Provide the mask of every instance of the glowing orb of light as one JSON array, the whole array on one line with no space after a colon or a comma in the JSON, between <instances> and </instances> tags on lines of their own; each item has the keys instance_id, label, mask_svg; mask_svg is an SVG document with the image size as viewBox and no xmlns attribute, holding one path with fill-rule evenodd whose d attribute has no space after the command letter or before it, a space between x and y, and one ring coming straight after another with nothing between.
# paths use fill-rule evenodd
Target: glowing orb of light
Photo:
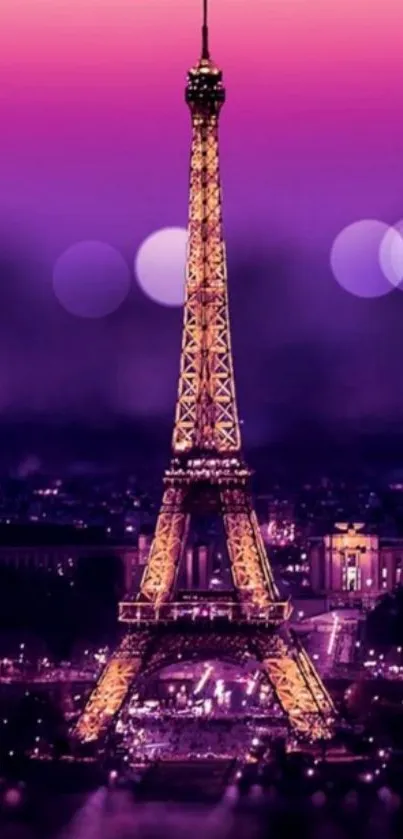
<instances>
[{"instance_id":1,"label":"glowing orb of light","mask_svg":"<svg viewBox=\"0 0 403 839\"><path fill-rule=\"evenodd\" d=\"M173 227L160 229L152 234L141 244L135 259L135 273L139 284L144 293L155 302L168 306L182 306L184 301L186 256L187 248L187 231L183 228Z\"/></svg>"},{"instance_id":2,"label":"glowing orb of light","mask_svg":"<svg viewBox=\"0 0 403 839\"><path fill-rule=\"evenodd\" d=\"M384 236L380 246L379 257L382 270L392 286L399 287L403 290L402 282L403 278L403 220L388 228Z\"/></svg>"},{"instance_id":3,"label":"glowing orb of light","mask_svg":"<svg viewBox=\"0 0 403 839\"><path fill-rule=\"evenodd\" d=\"M353 295L364 298L374 298L382 296L391 291L393 286L383 271L380 260L380 251L382 243L389 231L388 225L380 221L372 219L357 221L346 227L338 234L333 243L330 256L330 262L333 273L340 286Z\"/></svg>"},{"instance_id":4,"label":"glowing orb of light","mask_svg":"<svg viewBox=\"0 0 403 839\"><path fill-rule=\"evenodd\" d=\"M257 784L253 784L250 789L249 796L250 794L251 799L256 800L261 799L263 796L263 789L261 785Z\"/></svg>"},{"instance_id":5,"label":"glowing orb of light","mask_svg":"<svg viewBox=\"0 0 403 839\"><path fill-rule=\"evenodd\" d=\"M53 288L58 301L69 313L82 318L102 318L117 310L125 299L130 289L131 281L129 268L120 253L108 244L97 241L83 241L72 246L63 253L56 262L53 273Z\"/></svg>"},{"instance_id":6,"label":"glowing orb of light","mask_svg":"<svg viewBox=\"0 0 403 839\"><path fill-rule=\"evenodd\" d=\"M326 804L326 796L324 792L320 790L316 790L311 797L312 805L319 808L322 807Z\"/></svg>"},{"instance_id":7,"label":"glowing orb of light","mask_svg":"<svg viewBox=\"0 0 403 839\"><path fill-rule=\"evenodd\" d=\"M4 800L5 804L9 807L14 807L18 806L21 802L22 798L20 790L16 788L10 788L6 790L4 796Z\"/></svg>"}]
</instances>

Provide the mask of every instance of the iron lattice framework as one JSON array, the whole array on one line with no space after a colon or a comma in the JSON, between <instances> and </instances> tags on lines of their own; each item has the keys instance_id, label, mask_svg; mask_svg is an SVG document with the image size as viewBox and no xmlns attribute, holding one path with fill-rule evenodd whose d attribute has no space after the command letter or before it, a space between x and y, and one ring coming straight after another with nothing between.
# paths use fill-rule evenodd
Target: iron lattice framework
<instances>
[{"instance_id":1,"label":"iron lattice framework","mask_svg":"<svg viewBox=\"0 0 403 839\"><path fill-rule=\"evenodd\" d=\"M241 443L235 393L229 321L225 244L223 239L218 139L218 118L224 95L220 71L206 58L189 75L187 98L192 114L192 142L190 176L190 198L186 292L179 386L173 440L173 451L178 454L194 450L227 453L239 453Z\"/></svg>"},{"instance_id":2,"label":"iron lattice framework","mask_svg":"<svg viewBox=\"0 0 403 839\"><path fill-rule=\"evenodd\" d=\"M206 17L203 28L203 51L199 63L189 72L186 95L192 119L189 229L183 333L178 394L172 444L173 458L164 478L165 488L155 533L137 599L120 604L120 619L130 627L106 666L76 727L76 735L85 742L98 739L126 700L135 679L156 663L164 664L173 648L181 657L198 650L221 653L228 648L230 657L241 662L246 654L256 655L295 733L315 739L331 736L335 715L334 705L312 664L287 627L290 605L280 601L255 514L249 487L250 472L243 463L235 392L228 308L226 258L223 238L218 143L218 119L225 96L221 72L209 59ZM212 604L205 619L196 608L191 617L173 599L176 576L195 505L205 495L223 519L237 603Z\"/></svg>"}]
</instances>

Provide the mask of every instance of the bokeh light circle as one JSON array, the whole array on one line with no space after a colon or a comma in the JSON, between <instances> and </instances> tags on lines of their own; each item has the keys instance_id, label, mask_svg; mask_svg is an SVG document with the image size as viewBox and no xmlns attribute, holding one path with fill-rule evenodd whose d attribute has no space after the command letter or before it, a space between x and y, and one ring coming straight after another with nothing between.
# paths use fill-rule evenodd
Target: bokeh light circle
<instances>
[{"instance_id":1,"label":"bokeh light circle","mask_svg":"<svg viewBox=\"0 0 403 839\"><path fill-rule=\"evenodd\" d=\"M344 228L335 239L331 249L330 262L333 273L339 285L352 294L362 298L375 298L388 294L394 287L381 267L380 252L382 244L389 231L389 226L381 221L373 219L367 219L355 222Z\"/></svg>"},{"instance_id":2,"label":"bokeh light circle","mask_svg":"<svg viewBox=\"0 0 403 839\"><path fill-rule=\"evenodd\" d=\"M6 790L4 796L4 800L5 804L9 807L16 807L21 803L22 797L20 790L17 788L10 788Z\"/></svg>"},{"instance_id":3,"label":"bokeh light circle","mask_svg":"<svg viewBox=\"0 0 403 839\"><path fill-rule=\"evenodd\" d=\"M399 221L394 225L389 227L381 243L379 256L382 270L393 287L400 287L403 291L403 221Z\"/></svg>"},{"instance_id":4,"label":"bokeh light circle","mask_svg":"<svg viewBox=\"0 0 403 839\"><path fill-rule=\"evenodd\" d=\"M155 302L167 306L183 306L185 289L185 273L187 246L187 229L176 227L159 229L145 239L138 250L135 260L135 273L139 284L144 293Z\"/></svg>"},{"instance_id":5,"label":"bokeh light circle","mask_svg":"<svg viewBox=\"0 0 403 839\"><path fill-rule=\"evenodd\" d=\"M102 318L117 310L125 299L130 289L131 281L129 268L122 256L115 248L106 243L98 241L83 241L72 246L63 253L56 262L53 273L53 288L58 301L69 313L82 318Z\"/></svg>"}]
</instances>

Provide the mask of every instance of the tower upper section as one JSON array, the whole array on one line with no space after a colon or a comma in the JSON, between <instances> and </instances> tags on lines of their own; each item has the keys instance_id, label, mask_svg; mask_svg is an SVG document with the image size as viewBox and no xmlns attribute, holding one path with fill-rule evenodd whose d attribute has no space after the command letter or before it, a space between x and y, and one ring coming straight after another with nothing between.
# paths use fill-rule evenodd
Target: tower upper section
<instances>
[{"instance_id":1,"label":"tower upper section","mask_svg":"<svg viewBox=\"0 0 403 839\"><path fill-rule=\"evenodd\" d=\"M225 100L225 90L222 83L222 73L211 60L209 50L208 7L208 0L203 0L202 50L200 59L197 65L188 72L186 92L186 100L193 114L217 116Z\"/></svg>"},{"instance_id":2,"label":"tower upper section","mask_svg":"<svg viewBox=\"0 0 403 839\"><path fill-rule=\"evenodd\" d=\"M225 247L222 224L222 208L219 163L218 118L225 96L221 72L210 59L208 46L207 3L203 2L204 16L202 34L202 53L199 62L187 74L186 99L191 111L192 123L186 287L180 372L173 441L173 454L229 455L239 453L241 444L235 392L227 294L227 271Z\"/></svg>"},{"instance_id":3,"label":"tower upper section","mask_svg":"<svg viewBox=\"0 0 403 839\"><path fill-rule=\"evenodd\" d=\"M189 71L188 74L185 98L191 110L192 114L209 115L218 115L219 112L225 100L225 89L222 82L222 72L213 63L210 59L202 57L196 66Z\"/></svg>"}]
</instances>

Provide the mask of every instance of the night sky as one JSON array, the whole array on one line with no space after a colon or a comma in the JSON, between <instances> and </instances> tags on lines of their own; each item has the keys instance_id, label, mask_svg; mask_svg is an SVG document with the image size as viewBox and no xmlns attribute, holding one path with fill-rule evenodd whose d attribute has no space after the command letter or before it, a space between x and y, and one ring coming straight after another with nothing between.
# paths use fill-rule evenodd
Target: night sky
<instances>
[{"instance_id":1,"label":"night sky","mask_svg":"<svg viewBox=\"0 0 403 839\"><path fill-rule=\"evenodd\" d=\"M403 217L402 0L211 0L211 44L213 57L223 69L228 98L221 119L222 170L234 349L240 409L248 445L262 445L311 421L323 425L387 428L403 419L403 294L398 290L379 300L355 299L337 285L329 267L329 251L340 229L359 219L376 218L392 224ZM100 240L118 249L132 271L134 257L143 239L159 228L186 225L190 125L183 95L186 71L199 55L200 2L196 0L1 0L0 11L0 417L93 424L121 417L135 424L172 420L180 343L181 311L149 301L133 281L128 298L114 314L97 320L74 317L63 309L53 293L52 275L55 262L68 247L83 240Z\"/></svg>"}]
</instances>

